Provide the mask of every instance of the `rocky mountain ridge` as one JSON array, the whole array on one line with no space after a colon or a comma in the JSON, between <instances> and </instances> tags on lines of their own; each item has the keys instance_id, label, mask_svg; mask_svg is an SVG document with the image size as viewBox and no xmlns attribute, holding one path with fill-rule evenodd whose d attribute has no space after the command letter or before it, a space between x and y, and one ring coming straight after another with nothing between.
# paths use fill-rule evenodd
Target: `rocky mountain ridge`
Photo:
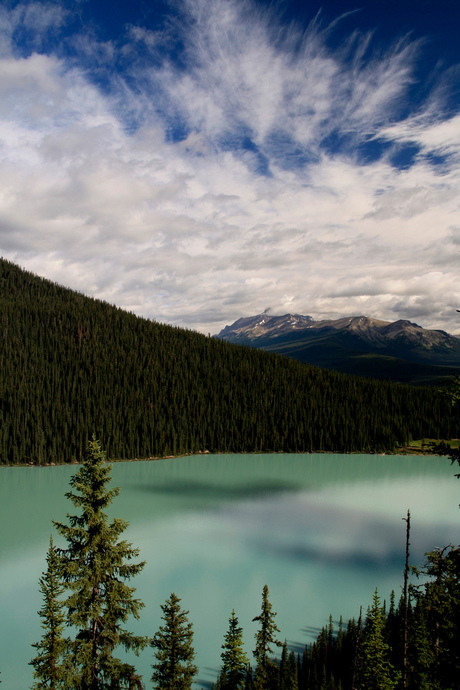
<instances>
[{"instance_id":1,"label":"rocky mountain ridge","mask_svg":"<svg viewBox=\"0 0 460 690\"><path fill-rule=\"evenodd\" d=\"M428 383L437 384L450 377L460 365L460 339L441 330L426 329L408 320L389 322L362 315L317 321L312 317L298 314L287 314L280 316L274 316L264 313L254 316L241 318L220 331L217 337L233 342L278 352L311 364L344 372L411 383Z\"/></svg>"}]
</instances>

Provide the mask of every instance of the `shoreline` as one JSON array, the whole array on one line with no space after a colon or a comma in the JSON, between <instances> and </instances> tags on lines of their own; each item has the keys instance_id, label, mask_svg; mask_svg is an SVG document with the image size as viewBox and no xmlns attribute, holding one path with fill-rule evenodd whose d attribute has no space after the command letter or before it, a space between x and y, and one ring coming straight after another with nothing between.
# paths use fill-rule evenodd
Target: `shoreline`
<instances>
[{"instance_id":1,"label":"shoreline","mask_svg":"<svg viewBox=\"0 0 460 690\"><path fill-rule=\"evenodd\" d=\"M419 446L402 446L393 451L378 452L356 450L354 451L301 451L290 453L285 453L281 451L246 451L234 452L220 451L214 453L208 450L164 456L154 456L143 458L128 458L106 459L108 463L112 464L124 462L143 462L169 460L187 457L205 455L222 455L226 454L237 455L247 454L250 455L299 455L304 454L308 455L317 454L358 455L393 456L418 456L449 457L449 453L445 454L441 454L427 448L422 450ZM76 461L58 463L54 462L48 463L36 463L32 462L20 463L12 463L0 464L0 469L9 467L26 468L42 467L43 468L81 465L83 463ZM451 439L450 442L454 441L458 442L460 439Z\"/></svg>"}]
</instances>

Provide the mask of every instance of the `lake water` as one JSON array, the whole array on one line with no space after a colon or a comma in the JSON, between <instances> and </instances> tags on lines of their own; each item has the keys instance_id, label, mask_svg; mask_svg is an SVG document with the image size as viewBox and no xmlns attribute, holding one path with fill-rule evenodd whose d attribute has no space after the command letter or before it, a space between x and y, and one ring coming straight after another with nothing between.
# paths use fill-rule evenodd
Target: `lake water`
<instances>
[{"instance_id":1,"label":"lake water","mask_svg":"<svg viewBox=\"0 0 460 690\"><path fill-rule=\"evenodd\" d=\"M267 583L281 638L297 651L310 641L332 613L333 619L358 617L360 605L368 606L376 586L384 599L393 590L400 596L404 563L406 511L411 510L411 563L422 564L424 551L458 541L460 482L454 478L455 469L446 458L424 457L313 454L309 455L237 455L195 456L163 461L116 463L112 469L113 484L122 489L110 513L130 521L125 537L140 549L146 568L133 582L145 606L140 620L127 627L151 637L161 624L161 605L173 590L190 612L199 669L196 687L209 688L218 673L222 640L233 607L243 628L247 653L252 651L257 624L251 621L260 611L262 586ZM74 508L64 495L76 466L45 468L1 468L0 473L0 503L2 530L0 537L0 677L6 690L24 690L32 684L32 670L28 663L34 652L30 645L41 638L40 620L36 612L42 605L37 583L44 568L50 534L59 543L50 520L63 520ZM135 662L148 688L151 672L152 650L148 647Z\"/></svg>"}]
</instances>

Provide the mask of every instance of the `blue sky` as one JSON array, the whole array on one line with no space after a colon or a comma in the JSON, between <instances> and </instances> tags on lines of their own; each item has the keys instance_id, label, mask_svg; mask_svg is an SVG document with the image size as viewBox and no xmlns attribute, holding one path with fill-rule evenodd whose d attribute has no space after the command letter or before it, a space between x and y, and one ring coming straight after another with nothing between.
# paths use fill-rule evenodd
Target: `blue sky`
<instances>
[{"instance_id":1,"label":"blue sky","mask_svg":"<svg viewBox=\"0 0 460 690\"><path fill-rule=\"evenodd\" d=\"M405 317L424 326L459 332L460 176L460 7L457 0L345 0L265 2L261 0L95 0L59 2L7 2L0 7L0 254L38 274L150 318L214 334L237 318L262 312L311 314L316 319L363 314L390 321Z\"/></svg>"}]
</instances>

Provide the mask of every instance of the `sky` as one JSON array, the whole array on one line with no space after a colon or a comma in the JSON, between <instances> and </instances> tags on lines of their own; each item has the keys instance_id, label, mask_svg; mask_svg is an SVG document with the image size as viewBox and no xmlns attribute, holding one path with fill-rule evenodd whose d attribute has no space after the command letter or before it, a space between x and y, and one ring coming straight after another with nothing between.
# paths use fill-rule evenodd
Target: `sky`
<instances>
[{"instance_id":1,"label":"sky","mask_svg":"<svg viewBox=\"0 0 460 690\"><path fill-rule=\"evenodd\" d=\"M460 333L460 146L460 5L457 0L144 0L67 0L59 2L3 0L0 7L0 255L36 274L153 320L213 334L244 315L299 313L320 319L363 314L388 321L408 319L424 327Z\"/></svg>"}]
</instances>

